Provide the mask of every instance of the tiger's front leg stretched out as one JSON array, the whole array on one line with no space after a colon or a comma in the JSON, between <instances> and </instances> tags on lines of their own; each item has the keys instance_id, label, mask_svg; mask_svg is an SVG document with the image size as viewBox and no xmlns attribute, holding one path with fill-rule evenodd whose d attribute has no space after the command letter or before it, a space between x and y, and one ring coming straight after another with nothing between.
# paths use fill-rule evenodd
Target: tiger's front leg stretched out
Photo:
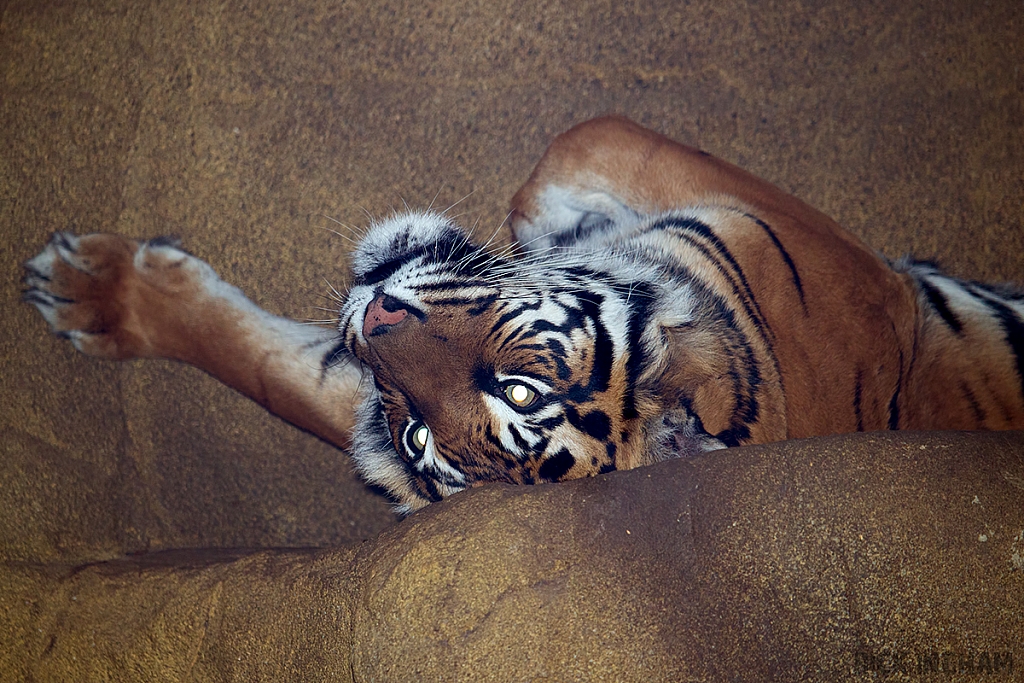
<instances>
[{"instance_id":1,"label":"tiger's front leg stretched out","mask_svg":"<svg viewBox=\"0 0 1024 683\"><path fill-rule=\"evenodd\" d=\"M43 251L25 264L26 300L36 307L58 335L65 337L81 352L106 359L161 358L186 362L201 369L289 421L343 448L349 448L357 388L364 374L360 364L338 348L337 333L275 316L256 306L236 288L222 281L208 264L180 249L172 239L138 241L111 234L74 235L57 232Z\"/></svg>"}]
</instances>

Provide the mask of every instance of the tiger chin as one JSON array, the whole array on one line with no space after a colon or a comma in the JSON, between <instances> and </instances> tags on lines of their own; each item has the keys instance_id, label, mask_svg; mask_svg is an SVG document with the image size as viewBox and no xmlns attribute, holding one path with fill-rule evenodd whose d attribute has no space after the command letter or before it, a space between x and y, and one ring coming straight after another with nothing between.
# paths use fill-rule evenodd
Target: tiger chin
<instances>
[{"instance_id":1,"label":"tiger chin","mask_svg":"<svg viewBox=\"0 0 1024 683\"><path fill-rule=\"evenodd\" d=\"M386 488L404 513L487 481L526 484L562 481L748 444L844 432L890 429L1003 429L1024 427L1024 295L1014 289L956 280L921 262L888 263L820 212L735 167L615 116L581 124L556 139L512 202L513 249L493 253L476 244L444 213L411 212L375 222L352 255L354 283L340 309L338 330L315 328L268 314L169 239L138 241L118 236L57 234L25 267L26 296L56 332L84 353L112 359L169 358L197 366L295 424L349 451L366 480Z\"/></svg>"}]
</instances>

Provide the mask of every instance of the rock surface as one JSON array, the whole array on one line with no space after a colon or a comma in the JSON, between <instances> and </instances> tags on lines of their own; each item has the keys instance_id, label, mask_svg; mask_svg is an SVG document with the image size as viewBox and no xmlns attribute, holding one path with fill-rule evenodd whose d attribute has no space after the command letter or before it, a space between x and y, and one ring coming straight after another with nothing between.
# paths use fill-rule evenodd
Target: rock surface
<instances>
[{"instance_id":1,"label":"rock surface","mask_svg":"<svg viewBox=\"0 0 1024 683\"><path fill-rule=\"evenodd\" d=\"M10 566L3 575L0 669L24 680L497 680L688 680L787 681L933 675L949 680L1016 680L1024 660L1024 434L854 434L747 448L559 485L530 487L491 486L466 492L411 516L370 542L326 551L190 552L165 553L71 569Z\"/></svg>"}]
</instances>

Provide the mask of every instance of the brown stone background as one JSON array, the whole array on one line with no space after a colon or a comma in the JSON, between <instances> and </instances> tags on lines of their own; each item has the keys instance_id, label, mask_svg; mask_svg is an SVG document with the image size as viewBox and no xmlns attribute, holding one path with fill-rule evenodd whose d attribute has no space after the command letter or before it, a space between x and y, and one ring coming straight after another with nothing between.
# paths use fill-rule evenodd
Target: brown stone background
<instances>
[{"instance_id":1,"label":"brown stone background","mask_svg":"<svg viewBox=\"0 0 1024 683\"><path fill-rule=\"evenodd\" d=\"M299 0L288 2L162 3L13 1L0 4L0 273L4 274L0 334L0 444L0 553L4 558L78 561L171 547L321 545L368 537L391 522L386 503L364 491L341 453L284 425L193 369L157 363L113 365L84 358L47 332L35 312L19 302L20 263L38 251L52 230L121 231L132 236L175 235L263 306L300 319L326 318L328 284L345 285L345 230L327 217L355 227L393 207L460 204L464 222L487 234L502 221L507 201L557 132L600 113L617 112L764 176L823 210L890 257L912 252L968 277L1024 280L1024 14L1019 2L737 2L352 2Z\"/></svg>"},{"instance_id":2,"label":"brown stone background","mask_svg":"<svg viewBox=\"0 0 1024 683\"><path fill-rule=\"evenodd\" d=\"M459 204L463 221L485 235L500 225L508 200L556 133L593 116L615 112L745 167L822 209L889 257L911 252L970 278L1024 281L1024 16L1019 0L903 2L635 2L350 2L311 0L203 3L55 2L0 0L0 511L0 558L8 568L32 564L67 565L171 548L333 546L373 537L394 522L385 501L361 485L343 454L277 420L194 369L163 363L105 363L82 357L46 331L36 312L19 301L20 264L39 250L52 230L115 231L138 237L172 233L265 308L298 318L323 319L329 285L345 286L347 230L392 207Z\"/></svg>"}]
</instances>

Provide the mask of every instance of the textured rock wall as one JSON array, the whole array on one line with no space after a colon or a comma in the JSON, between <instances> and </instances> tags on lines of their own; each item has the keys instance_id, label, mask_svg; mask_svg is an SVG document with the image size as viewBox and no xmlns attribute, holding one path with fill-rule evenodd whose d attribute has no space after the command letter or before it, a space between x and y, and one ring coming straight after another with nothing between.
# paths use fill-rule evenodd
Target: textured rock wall
<instances>
[{"instance_id":1,"label":"textured rock wall","mask_svg":"<svg viewBox=\"0 0 1024 683\"><path fill-rule=\"evenodd\" d=\"M1020 680L1024 626L1024 436L1018 433L973 435L852 435L754 447L559 485L532 487L489 486L435 505L388 529L374 541L328 551L174 552L66 570L20 566L0 572L0 666L4 680L272 680L447 681L490 680L659 681Z\"/></svg>"},{"instance_id":2,"label":"textured rock wall","mask_svg":"<svg viewBox=\"0 0 1024 683\"><path fill-rule=\"evenodd\" d=\"M18 301L19 264L36 252L53 229L112 230L140 237L172 233L267 308L299 318L330 319L327 282L343 288L351 232L330 220L356 226L392 207L460 204L463 220L486 236L501 223L507 202L555 133L594 115L617 112L746 167L819 207L891 257L912 251L970 277L1024 280L1024 73L1020 2L663 2L317 2L132 3L108 1L47 3L13 0L0 3L0 271L6 294L0 298L0 510L0 556L10 560L75 562L178 547L325 545L370 537L393 521L385 502L359 484L343 454L281 423L194 370L161 363L108 364L80 357L46 332L36 313Z\"/></svg>"}]
</instances>

